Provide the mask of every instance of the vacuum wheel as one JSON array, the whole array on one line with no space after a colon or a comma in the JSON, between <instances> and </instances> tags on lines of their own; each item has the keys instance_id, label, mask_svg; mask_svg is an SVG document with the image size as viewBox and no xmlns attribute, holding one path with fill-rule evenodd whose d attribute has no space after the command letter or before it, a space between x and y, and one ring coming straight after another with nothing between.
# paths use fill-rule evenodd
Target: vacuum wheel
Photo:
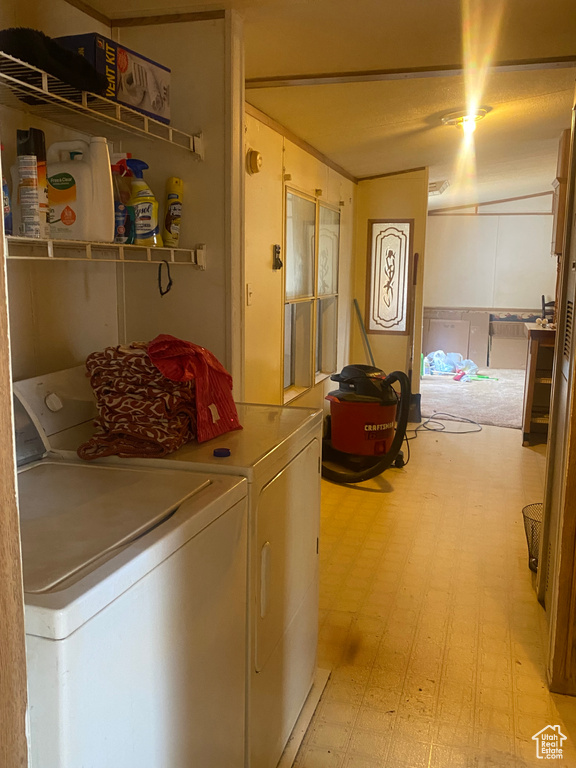
<instances>
[{"instance_id":1,"label":"vacuum wheel","mask_svg":"<svg viewBox=\"0 0 576 768\"><path fill-rule=\"evenodd\" d=\"M404 467L405 463L403 451L399 451L398 455L397 456L394 461L394 465L396 468L400 468Z\"/></svg>"}]
</instances>

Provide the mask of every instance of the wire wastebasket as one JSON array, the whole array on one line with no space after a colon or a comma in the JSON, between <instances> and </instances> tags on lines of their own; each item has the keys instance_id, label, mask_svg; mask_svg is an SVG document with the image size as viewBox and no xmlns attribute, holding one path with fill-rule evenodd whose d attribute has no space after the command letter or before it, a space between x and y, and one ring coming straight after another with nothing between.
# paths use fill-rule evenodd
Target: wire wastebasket
<instances>
[{"instance_id":1,"label":"wire wastebasket","mask_svg":"<svg viewBox=\"0 0 576 768\"><path fill-rule=\"evenodd\" d=\"M524 507L522 511L528 547L529 561L529 569L537 573L541 531L543 515L543 503L533 503Z\"/></svg>"}]
</instances>

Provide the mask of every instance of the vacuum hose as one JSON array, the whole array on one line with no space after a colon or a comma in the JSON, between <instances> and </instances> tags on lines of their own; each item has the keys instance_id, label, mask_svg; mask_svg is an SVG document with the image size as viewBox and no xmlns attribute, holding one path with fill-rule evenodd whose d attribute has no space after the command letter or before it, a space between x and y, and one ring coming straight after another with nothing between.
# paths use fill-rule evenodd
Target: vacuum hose
<instances>
[{"instance_id":1,"label":"vacuum hose","mask_svg":"<svg viewBox=\"0 0 576 768\"><path fill-rule=\"evenodd\" d=\"M363 482L378 476L392 465L401 449L406 432L408 422L411 390L408 377L403 371L396 371L389 374L384 381L384 385L391 385L396 382L400 384L400 397L399 410L394 438L389 451L379 460L374 464L364 469L353 471L342 468L338 469L322 465L322 477L328 480L339 483L356 483Z\"/></svg>"}]
</instances>

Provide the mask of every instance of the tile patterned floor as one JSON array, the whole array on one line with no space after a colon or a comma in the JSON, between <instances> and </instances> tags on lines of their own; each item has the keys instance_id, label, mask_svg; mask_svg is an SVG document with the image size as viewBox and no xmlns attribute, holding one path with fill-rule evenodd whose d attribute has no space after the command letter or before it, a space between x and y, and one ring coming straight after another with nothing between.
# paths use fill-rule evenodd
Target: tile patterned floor
<instances>
[{"instance_id":1,"label":"tile patterned floor","mask_svg":"<svg viewBox=\"0 0 576 768\"><path fill-rule=\"evenodd\" d=\"M481 433L462 435L424 433L411 443L412 460L404 470L392 470L358 488L323 483L321 559L321 601L319 665L333 672L295 762L297 768L521 768L550 763L537 758L532 735L548 724L559 724L567 737L561 766L576 768L576 698L549 694L544 681L546 615L535 600L520 511L525 504L541 500L544 475L543 448L522 448L518 431L485 426Z\"/></svg>"}]
</instances>

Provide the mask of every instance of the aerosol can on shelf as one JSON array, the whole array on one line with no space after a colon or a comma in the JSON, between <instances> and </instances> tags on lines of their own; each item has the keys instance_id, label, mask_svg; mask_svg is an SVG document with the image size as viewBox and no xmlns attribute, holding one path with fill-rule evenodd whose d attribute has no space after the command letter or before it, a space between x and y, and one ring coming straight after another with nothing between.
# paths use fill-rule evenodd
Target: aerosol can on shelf
<instances>
[{"instance_id":1,"label":"aerosol can on shelf","mask_svg":"<svg viewBox=\"0 0 576 768\"><path fill-rule=\"evenodd\" d=\"M19 169L21 175L20 179L21 183L23 179L22 173L26 174L30 169L30 159L35 156L36 170L36 205L38 209L37 216L33 215L30 209L30 186L22 192L21 224L23 224L23 234L35 236L46 239L50 236L46 155L45 136L42 130L35 128L30 128L25 130L17 130L17 150ZM28 225L33 217L35 221L30 232ZM29 159L21 161L23 157ZM36 235L36 225L38 229Z\"/></svg>"},{"instance_id":2,"label":"aerosol can on shelf","mask_svg":"<svg viewBox=\"0 0 576 768\"><path fill-rule=\"evenodd\" d=\"M159 208L158 203L152 191L143 177L143 171L149 167L144 161L133 159L127 159L126 164L134 176L131 182L131 196L128 204L134 208L134 223L135 231L134 244L145 246L163 246L159 223Z\"/></svg>"},{"instance_id":3,"label":"aerosol can on shelf","mask_svg":"<svg viewBox=\"0 0 576 768\"><path fill-rule=\"evenodd\" d=\"M3 210L4 232L5 235L12 235L13 230L12 225L12 217L11 204L9 190L6 178L2 175L2 192Z\"/></svg>"},{"instance_id":4,"label":"aerosol can on shelf","mask_svg":"<svg viewBox=\"0 0 576 768\"><path fill-rule=\"evenodd\" d=\"M35 155L18 155L16 162L11 169L14 206L14 214L13 227L16 235L27 237L40 238L40 218L38 192L37 159Z\"/></svg>"},{"instance_id":5,"label":"aerosol can on shelf","mask_svg":"<svg viewBox=\"0 0 576 768\"><path fill-rule=\"evenodd\" d=\"M13 222L12 209L10 195L7 181L4 175L2 175L2 197L3 209L4 231L4 235L13 235ZM1 145L1 149L3 150L5 146Z\"/></svg>"},{"instance_id":6,"label":"aerosol can on shelf","mask_svg":"<svg viewBox=\"0 0 576 768\"><path fill-rule=\"evenodd\" d=\"M109 155L107 141L104 137L91 137L90 143L80 140L54 143L48 148L48 196L50 207L50 227L51 237L55 239L67 239L110 243L114 241L114 199Z\"/></svg>"},{"instance_id":7,"label":"aerosol can on shelf","mask_svg":"<svg viewBox=\"0 0 576 768\"><path fill-rule=\"evenodd\" d=\"M24 237L49 238L48 207L46 173L46 160L45 139L43 131L33 128L25 130L17 130L17 159L11 170L13 186L14 220L14 229L16 234Z\"/></svg>"},{"instance_id":8,"label":"aerosol can on shelf","mask_svg":"<svg viewBox=\"0 0 576 768\"><path fill-rule=\"evenodd\" d=\"M165 214L163 232L163 239L165 247L177 248L179 243L182 209L183 179L176 177L171 177L167 179L166 188L166 199Z\"/></svg>"}]
</instances>

